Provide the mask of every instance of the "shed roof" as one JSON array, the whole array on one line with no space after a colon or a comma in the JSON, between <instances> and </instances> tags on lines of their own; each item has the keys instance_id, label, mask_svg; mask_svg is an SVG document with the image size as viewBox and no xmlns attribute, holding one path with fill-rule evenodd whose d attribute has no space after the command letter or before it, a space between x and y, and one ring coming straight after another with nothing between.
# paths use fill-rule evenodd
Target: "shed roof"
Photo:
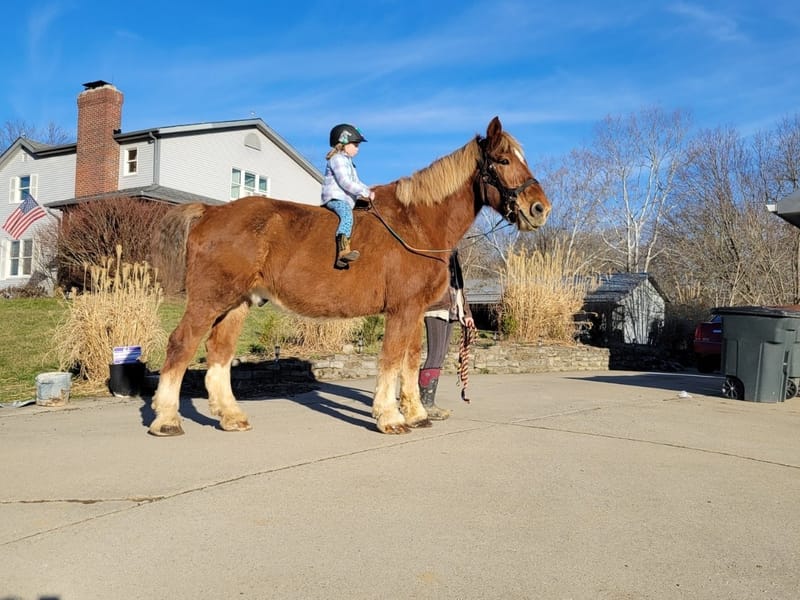
<instances>
[{"instance_id":1,"label":"shed roof","mask_svg":"<svg viewBox=\"0 0 800 600\"><path fill-rule=\"evenodd\" d=\"M589 290L585 297L585 304L603 304L610 303L617 304L645 281L649 281L660 295L667 301L665 294L661 291L656 283L648 273L630 273L620 272L597 276L599 281L597 286Z\"/></svg>"}]
</instances>

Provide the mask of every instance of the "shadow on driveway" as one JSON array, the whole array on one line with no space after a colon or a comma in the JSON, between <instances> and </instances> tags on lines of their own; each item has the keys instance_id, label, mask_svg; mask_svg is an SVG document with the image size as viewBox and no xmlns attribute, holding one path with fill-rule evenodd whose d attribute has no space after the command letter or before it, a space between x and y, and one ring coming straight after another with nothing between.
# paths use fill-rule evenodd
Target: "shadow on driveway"
<instances>
[{"instance_id":1,"label":"shadow on driveway","mask_svg":"<svg viewBox=\"0 0 800 600\"><path fill-rule=\"evenodd\" d=\"M585 377L575 376L570 378L577 380L641 387L662 389L678 393L685 391L690 394L723 397L722 393L723 375L702 375L694 373L639 373L610 371L606 374Z\"/></svg>"}]
</instances>

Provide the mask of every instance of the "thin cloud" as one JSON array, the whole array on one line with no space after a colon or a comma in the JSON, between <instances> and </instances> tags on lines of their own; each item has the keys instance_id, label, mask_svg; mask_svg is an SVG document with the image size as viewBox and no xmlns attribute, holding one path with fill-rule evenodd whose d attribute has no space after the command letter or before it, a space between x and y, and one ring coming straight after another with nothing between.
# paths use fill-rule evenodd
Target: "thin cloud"
<instances>
[{"instance_id":1,"label":"thin cloud","mask_svg":"<svg viewBox=\"0 0 800 600\"><path fill-rule=\"evenodd\" d=\"M730 6L726 5L729 11L725 14L708 10L698 5L682 2L667 6L667 10L679 16L686 18L692 28L702 32L724 42L732 42L747 41L747 37L739 28L738 24L730 15Z\"/></svg>"}]
</instances>

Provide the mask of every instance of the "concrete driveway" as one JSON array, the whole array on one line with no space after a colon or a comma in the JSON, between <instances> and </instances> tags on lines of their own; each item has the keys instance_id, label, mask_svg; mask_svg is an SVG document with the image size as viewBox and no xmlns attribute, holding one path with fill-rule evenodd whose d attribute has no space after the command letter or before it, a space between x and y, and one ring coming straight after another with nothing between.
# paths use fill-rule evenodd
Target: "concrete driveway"
<instances>
[{"instance_id":1,"label":"concrete driveway","mask_svg":"<svg viewBox=\"0 0 800 600\"><path fill-rule=\"evenodd\" d=\"M242 402L255 428L246 434L217 431L203 398L183 401L185 437L162 439L146 435L150 406L140 399L73 400L66 408L0 408L0 598L79 600L121 598L518 599L797 599L800 595L800 397L772 405L720 398L721 377L605 371L530 375L472 375L470 405L460 402L454 375L440 381L440 404L455 409L452 419L401 437L378 434L369 413L373 380L321 383L318 390L291 397L270 397Z\"/></svg>"}]
</instances>

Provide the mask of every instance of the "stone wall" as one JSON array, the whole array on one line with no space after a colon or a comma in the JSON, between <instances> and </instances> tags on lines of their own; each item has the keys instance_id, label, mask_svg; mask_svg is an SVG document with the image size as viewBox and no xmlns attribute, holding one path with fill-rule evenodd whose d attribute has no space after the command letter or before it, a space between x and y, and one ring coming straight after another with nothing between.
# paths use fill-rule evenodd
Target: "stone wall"
<instances>
[{"instance_id":1,"label":"stone wall","mask_svg":"<svg viewBox=\"0 0 800 600\"><path fill-rule=\"evenodd\" d=\"M558 346L527 344L514 344L503 342L498 344L473 346L470 350L470 368L473 373L497 374L504 373L534 373L568 371L600 371L609 369L609 349L589 346ZM309 361L298 361L284 364L284 359L280 361L281 375L291 379L300 374L305 367L316 380L334 380L372 377L378 374L378 356L347 352ZM457 368L457 349L452 345L443 368L446 373L455 373Z\"/></svg>"},{"instance_id":2,"label":"stone wall","mask_svg":"<svg viewBox=\"0 0 800 600\"><path fill-rule=\"evenodd\" d=\"M379 358L373 354L360 354L348 348L343 353L311 360L292 357L278 360L251 358L235 361L231 370L231 383L237 398L262 397L266 394L286 395L304 389L313 389L314 381L360 379L377 376ZM589 346L556 346L502 342L498 344L472 346L470 353L470 372L486 374L559 372L568 371L609 371L610 357L608 349ZM182 384L182 393L204 395L205 369L188 369ZM443 366L444 373L455 373L457 366L457 347L453 344ZM153 394L158 382L158 373L151 373L145 379L143 392Z\"/></svg>"}]
</instances>

